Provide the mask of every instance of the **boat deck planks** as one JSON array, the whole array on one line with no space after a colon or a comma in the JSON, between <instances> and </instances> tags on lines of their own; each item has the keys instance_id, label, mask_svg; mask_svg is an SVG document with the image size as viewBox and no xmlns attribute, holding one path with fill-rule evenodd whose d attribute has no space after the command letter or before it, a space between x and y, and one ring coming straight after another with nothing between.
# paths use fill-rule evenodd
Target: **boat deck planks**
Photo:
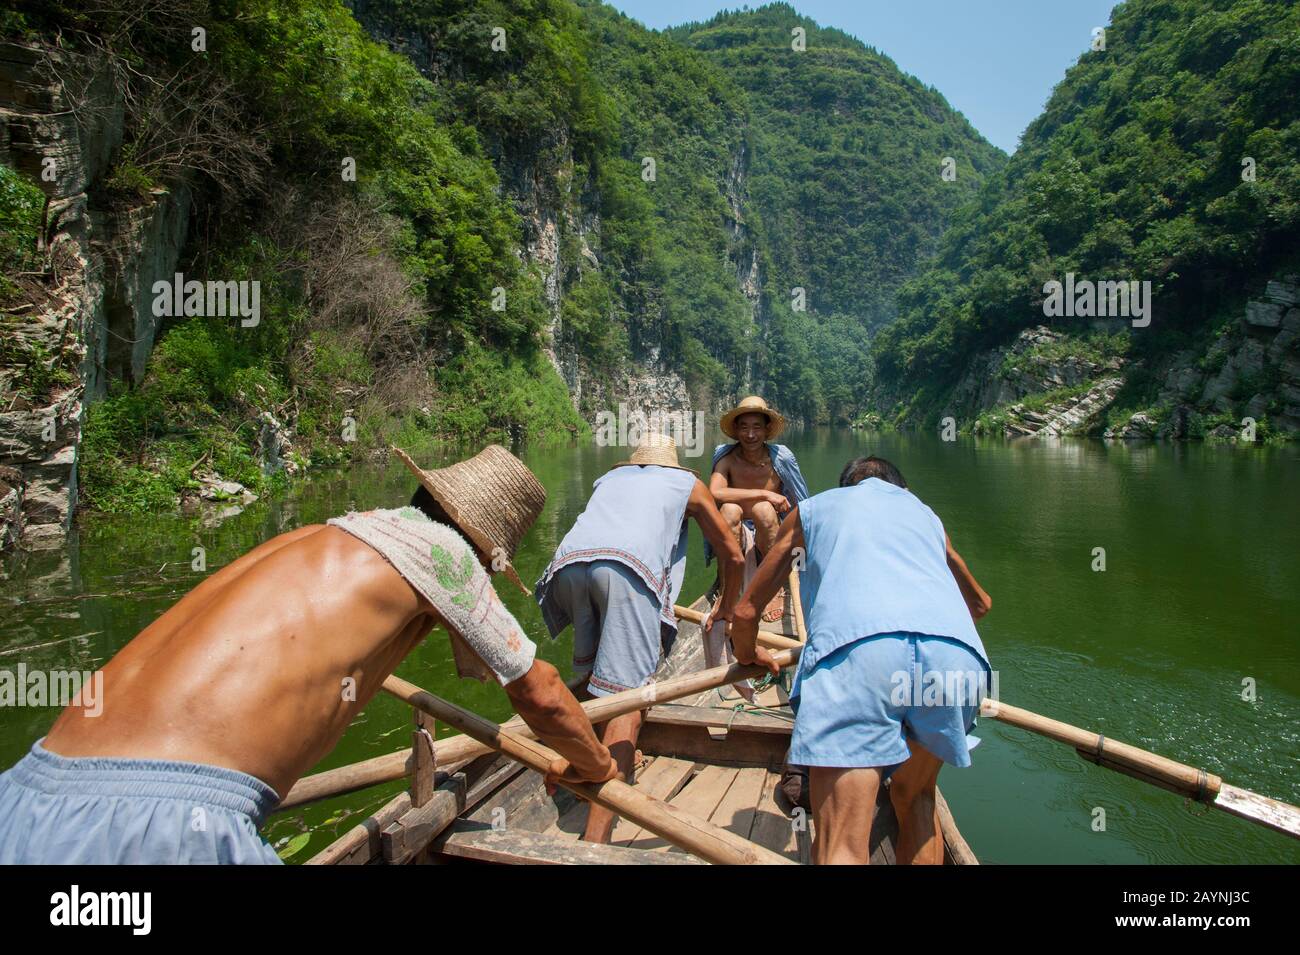
<instances>
[{"instance_id":1,"label":"boat deck planks","mask_svg":"<svg viewBox=\"0 0 1300 955\"><path fill-rule=\"evenodd\" d=\"M738 770L735 778L709 820L715 824L745 838L750 838L751 832L768 771L760 767L746 767Z\"/></svg>"},{"instance_id":2,"label":"boat deck planks","mask_svg":"<svg viewBox=\"0 0 1300 955\"><path fill-rule=\"evenodd\" d=\"M709 819L717 808L739 771L735 768L709 765L702 768L669 802L673 805L701 819ZM665 840L650 833L643 833L640 837L627 843L629 847L655 851L667 851L673 847Z\"/></svg>"}]
</instances>

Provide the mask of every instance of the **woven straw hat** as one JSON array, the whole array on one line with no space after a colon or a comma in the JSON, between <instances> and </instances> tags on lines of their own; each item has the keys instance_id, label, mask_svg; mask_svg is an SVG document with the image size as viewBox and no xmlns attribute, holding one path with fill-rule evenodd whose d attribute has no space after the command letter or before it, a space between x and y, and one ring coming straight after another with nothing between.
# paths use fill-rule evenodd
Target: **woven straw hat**
<instances>
[{"instance_id":1,"label":"woven straw hat","mask_svg":"<svg viewBox=\"0 0 1300 955\"><path fill-rule=\"evenodd\" d=\"M677 446L675 441L672 437L656 432L649 432L642 435L629 460L614 466L621 467L633 465L653 465L689 471L693 470L682 466L678 463Z\"/></svg>"},{"instance_id":2,"label":"woven straw hat","mask_svg":"<svg viewBox=\"0 0 1300 955\"><path fill-rule=\"evenodd\" d=\"M500 445L489 445L470 459L443 468L423 470L401 448L393 447L393 451L414 474L455 523L489 559L499 547L505 552L507 561L503 571L526 594L531 594L511 564L520 541L542 511L547 492L525 464Z\"/></svg>"},{"instance_id":3,"label":"woven straw hat","mask_svg":"<svg viewBox=\"0 0 1300 955\"><path fill-rule=\"evenodd\" d=\"M739 416L749 413L759 413L767 416L769 423L767 440L775 440L783 431L786 424L784 417L777 411L769 407L761 397L755 396L750 396L745 398L736 406L721 417L720 424L722 431L729 437L736 439L734 423Z\"/></svg>"}]
</instances>

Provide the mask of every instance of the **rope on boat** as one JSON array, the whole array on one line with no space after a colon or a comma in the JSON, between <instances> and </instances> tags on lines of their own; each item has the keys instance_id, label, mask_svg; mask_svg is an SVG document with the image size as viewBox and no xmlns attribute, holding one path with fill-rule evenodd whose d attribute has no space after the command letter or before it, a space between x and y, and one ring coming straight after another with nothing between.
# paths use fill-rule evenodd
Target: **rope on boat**
<instances>
[{"instance_id":1,"label":"rope on boat","mask_svg":"<svg viewBox=\"0 0 1300 955\"><path fill-rule=\"evenodd\" d=\"M738 702L731 706L712 705L706 708L719 710L731 713L735 716L743 712L750 712L761 715L769 715L792 722L794 721L794 716L783 712L779 709L758 704L750 704L742 702Z\"/></svg>"}]
</instances>

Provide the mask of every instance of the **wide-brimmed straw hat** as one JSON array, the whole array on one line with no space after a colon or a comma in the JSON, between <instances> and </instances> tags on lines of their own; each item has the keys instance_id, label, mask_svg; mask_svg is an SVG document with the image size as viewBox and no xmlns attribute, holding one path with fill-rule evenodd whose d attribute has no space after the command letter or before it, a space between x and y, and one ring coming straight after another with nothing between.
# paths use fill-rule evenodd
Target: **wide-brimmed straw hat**
<instances>
[{"instance_id":1,"label":"wide-brimmed straw hat","mask_svg":"<svg viewBox=\"0 0 1300 955\"><path fill-rule=\"evenodd\" d=\"M723 415L720 421L721 430L729 437L736 439L734 423L739 416L750 413L758 413L767 416L769 422L767 440L773 440L781 434L786 424L784 417L777 411L769 407L762 397L754 396L747 396L739 404Z\"/></svg>"},{"instance_id":2,"label":"wide-brimmed straw hat","mask_svg":"<svg viewBox=\"0 0 1300 955\"><path fill-rule=\"evenodd\" d=\"M470 459L442 468L427 470L421 468L401 448L393 447L394 452L416 476L452 520L487 558L495 561L500 547L506 556L505 574L526 594L531 594L511 564L520 541L542 511L546 497L545 489L526 465L500 445L489 445Z\"/></svg>"},{"instance_id":3,"label":"wide-brimmed straw hat","mask_svg":"<svg viewBox=\"0 0 1300 955\"><path fill-rule=\"evenodd\" d=\"M689 471L693 470L679 464L676 441L670 436L655 432L649 432L641 436L636 448L628 460L615 465L614 468L634 465L653 465Z\"/></svg>"}]
</instances>

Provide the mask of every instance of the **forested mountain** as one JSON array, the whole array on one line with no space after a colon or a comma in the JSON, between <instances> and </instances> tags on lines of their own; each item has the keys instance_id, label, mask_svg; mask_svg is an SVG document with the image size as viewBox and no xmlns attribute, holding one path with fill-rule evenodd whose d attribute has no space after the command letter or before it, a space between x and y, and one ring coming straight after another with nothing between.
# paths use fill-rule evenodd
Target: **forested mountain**
<instances>
[{"instance_id":1,"label":"forested mountain","mask_svg":"<svg viewBox=\"0 0 1300 955\"><path fill-rule=\"evenodd\" d=\"M585 435L596 411L626 400L641 408L715 408L741 393L760 391L808 422L844 420L862 406L868 331L891 316L891 292L933 248L950 215L1004 159L944 103L878 53L779 4L660 34L593 0L205 0L20 0L0 14L5 112L3 205L6 335L0 385L19 415L5 460L55 490L40 514L62 521L75 471L87 502L106 509L162 508L223 478L260 491L296 468L344 460L357 449L427 437L517 439ZM260 282L260 320L248 324L157 312L151 287L177 273L194 280ZM793 287L805 289L807 312L792 310ZM943 157L955 158L956 181L941 178ZM806 49L791 49L793 29L804 30ZM51 415L59 436L43 437Z\"/></svg>"},{"instance_id":2,"label":"forested mountain","mask_svg":"<svg viewBox=\"0 0 1300 955\"><path fill-rule=\"evenodd\" d=\"M843 420L862 404L868 333L893 319L895 291L933 251L955 208L973 198L986 178L1004 165L1006 156L985 141L935 90L900 72L888 57L841 31L820 26L784 2L749 11L723 13L707 21L668 29L668 36L702 53L745 91L751 116L749 192L765 278L765 310L772 321L762 358L768 393L783 406L814 420ZM791 310L791 288L805 289L808 311Z\"/></svg>"},{"instance_id":3,"label":"forested mountain","mask_svg":"<svg viewBox=\"0 0 1300 955\"><path fill-rule=\"evenodd\" d=\"M1166 433L1194 433L1215 422L1236 424L1245 413L1283 423L1283 431L1300 427L1299 363L1294 352L1294 284L1284 278L1300 266L1300 6L1272 0L1132 0L1115 7L1102 50L1090 50L1068 71L1004 170L991 176L977 203L962 212L943 238L937 258L899 294L899 320L874 339L875 405L889 420L932 422L940 413L982 410L961 380L978 354L1013 341L1022 330L1048 323L1056 332L1035 346L1027 340L1003 356L1003 372L1022 372L1037 357L1045 364L1082 357L1093 369L1056 397L1074 401L1101 378L1119 371L1120 390L1098 403L1096 430L1108 424L1122 434L1131 414ZM1092 281L1150 281L1154 300L1151 324L1140 328L1123 321L1094 329L1086 319L1044 317L1044 285L1071 273ZM1199 419L1174 426L1171 415ZM1246 299L1265 298L1247 312Z\"/></svg>"},{"instance_id":4,"label":"forested mountain","mask_svg":"<svg viewBox=\"0 0 1300 955\"><path fill-rule=\"evenodd\" d=\"M517 3L415 0L399 5L368 0L354 5L359 20L455 95L490 149L523 214L531 248L557 208L558 254L533 255L557 281L561 302L552 332L572 391L594 372L615 378L623 360L683 375L697 403L760 388L794 415L813 421L846 420L862 401L868 331L892 316L893 291L933 249L948 217L1005 159L937 94L899 71L891 61L840 31L823 29L783 3L656 34L595 0ZM505 57L469 41L494 25L504 31ZM943 158L954 157L956 181L942 179ZM803 288L806 312L791 308L794 287ZM791 48L794 29L803 29L802 50ZM641 175L647 159L655 163L652 183ZM512 36L527 38L517 51L509 46ZM549 54L535 47L546 36Z\"/></svg>"}]
</instances>

